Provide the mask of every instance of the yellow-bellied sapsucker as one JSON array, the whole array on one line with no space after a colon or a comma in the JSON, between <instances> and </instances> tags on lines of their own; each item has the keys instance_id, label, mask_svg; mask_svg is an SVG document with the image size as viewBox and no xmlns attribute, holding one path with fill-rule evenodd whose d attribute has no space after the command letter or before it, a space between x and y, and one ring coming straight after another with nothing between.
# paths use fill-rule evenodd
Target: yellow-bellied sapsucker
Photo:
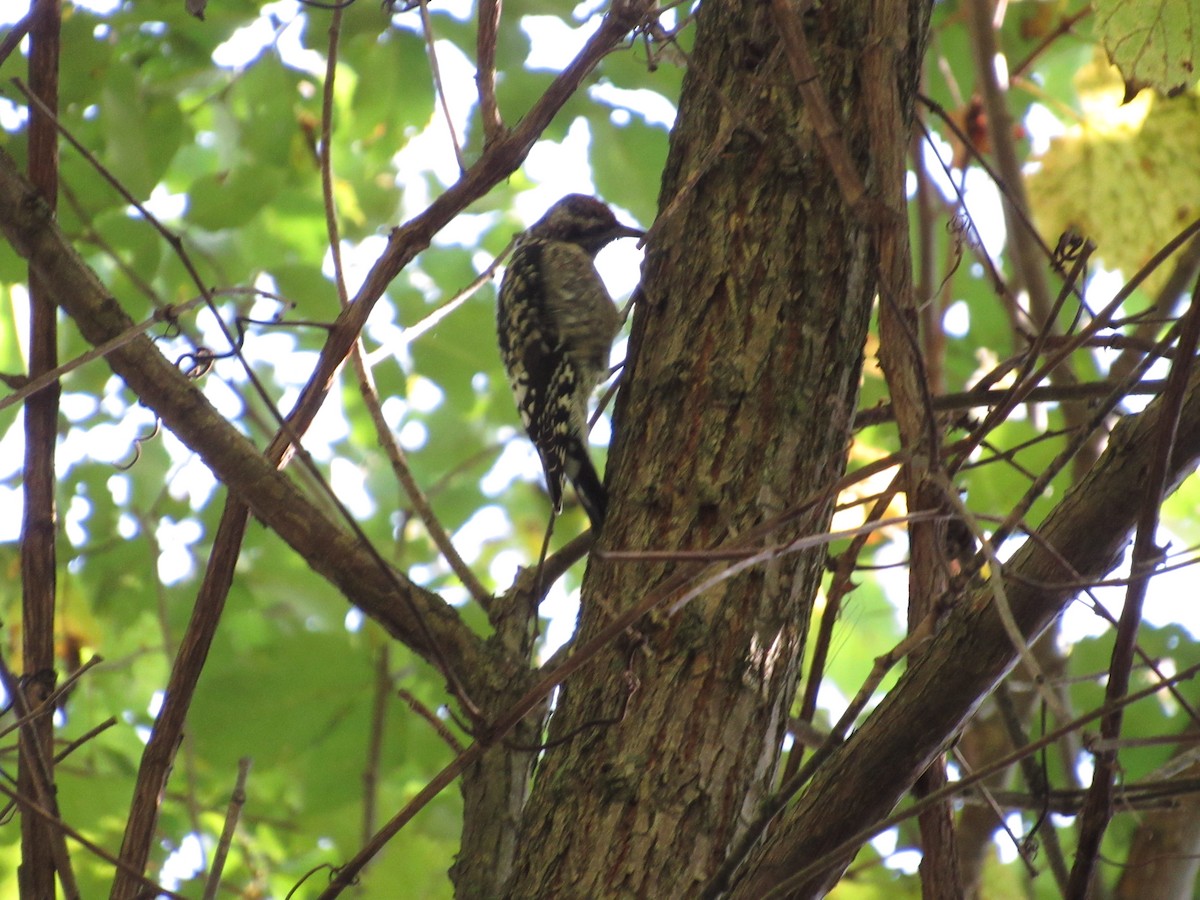
<instances>
[{"instance_id":1,"label":"yellow-bellied sapsucker","mask_svg":"<svg viewBox=\"0 0 1200 900\"><path fill-rule=\"evenodd\" d=\"M561 512L564 475L571 481L595 531L602 526L607 506L605 490L587 450L587 400L608 371L609 353L620 324L619 313L593 264L596 254L615 238L643 236L641 231L621 224L606 204L592 197L574 194L564 197L518 239L500 287L497 320L501 354L524 426L541 459L555 512Z\"/></svg>"}]
</instances>

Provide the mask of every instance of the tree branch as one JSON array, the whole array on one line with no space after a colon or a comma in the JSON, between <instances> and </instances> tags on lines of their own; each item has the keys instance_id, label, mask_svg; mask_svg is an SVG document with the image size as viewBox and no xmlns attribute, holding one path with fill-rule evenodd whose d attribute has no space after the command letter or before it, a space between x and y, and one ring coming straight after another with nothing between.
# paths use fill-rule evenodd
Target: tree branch
<instances>
[{"instance_id":1,"label":"tree branch","mask_svg":"<svg viewBox=\"0 0 1200 900\"><path fill-rule=\"evenodd\" d=\"M756 897L813 860L822 858L863 828L886 816L928 763L947 746L979 704L1019 659L984 586L977 589L951 614L943 630L858 732L834 751L764 845L733 897ZM1142 415L1122 421L1112 434L1107 450L1082 482L1071 491L1040 529L1042 541L1027 541L999 577L1009 576L1008 597L1014 619L1031 642L1061 613L1078 589L1053 584L1065 578L1099 579L1116 564L1140 512L1149 477L1141 449L1154 439L1165 405L1160 397ZM1200 458L1200 375L1192 375L1167 476L1168 492L1174 489ZM833 882L848 860L831 858L822 876L804 885L803 895L819 893Z\"/></svg>"}]
</instances>

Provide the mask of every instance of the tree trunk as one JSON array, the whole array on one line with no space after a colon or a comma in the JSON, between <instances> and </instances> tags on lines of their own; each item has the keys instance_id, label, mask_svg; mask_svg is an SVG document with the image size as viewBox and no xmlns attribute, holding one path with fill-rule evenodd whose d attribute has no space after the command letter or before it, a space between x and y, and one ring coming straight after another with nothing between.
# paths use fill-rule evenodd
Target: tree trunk
<instances>
[{"instance_id":1,"label":"tree trunk","mask_svg":"<svg viewBox=\"0 0 1200 900\"><path fill-rule=\"evenodd\" d=\"M647 260L617 407L609 465L610 515L585 579L579 638L585 640L679 569L678 564L606 559L605 550L701 550L727 544L789 509L801 511L752 543L773 544L827 528L834 484L843 471L877 273L876 255L867 216L847 204L798 92L769 3L715 0L702 5ZM796 681L810 608L820 582L825 552L788 554L710 588L675 615L656 615L563 686L524 825L508 896L690 896L711 876L772 785ZM915 1L897 13L900 29L887 33L863 3L823 3L802 19L825 93L853 167L871 191L880 181L858 67L867 37L923 35L929 4ZM897 75L902 108L883 111L907 119L919 56L914 49Z\"/></svg>"}]
</instances>

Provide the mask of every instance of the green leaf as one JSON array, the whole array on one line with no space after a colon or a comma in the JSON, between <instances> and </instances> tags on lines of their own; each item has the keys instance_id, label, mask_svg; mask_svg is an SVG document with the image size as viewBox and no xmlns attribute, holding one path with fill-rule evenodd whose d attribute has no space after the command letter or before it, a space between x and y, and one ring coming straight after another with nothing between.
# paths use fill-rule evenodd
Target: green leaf
<instances>
[{"instance_id":1,"label":"green leaf","mask_svg":"<svg viewBox=\"0 0 1200 900\"><path fill-rule=\"evenodd\" d=\"M1040 230L1052 247L1061 233L1071 228L1096 242L1098 260L1130 277L1187 224L1200 215L1200 99L1191 94L1164 101L1145 93L1130 104L1121 104L1122 88L1108 67L1098 65L1086 70L1087 79L1080 85L1086 117L1054 142L1029 180L1029 193ZM1163 283L1170 269L1161 267L1144 285L1151 294Z\"/></svg>"},{"instance_id":2,"label":"green leaf","mask_svg":"<svg viewBox=\"0 0 1200 900\"><path fill-rule=\"evenodd\" d=\"M1200 5L1194 0L1095 0L1095 29L1111 60L1120 68L1125 81L1130 86L1129 97L1147 85L1166 95L1184 90L1196 82L1196 63L1200 55L1200 31L1196 28L1200 18Z\"/></svg>"},{"instance_id":3,"label":"green leaf","mask_svg":"<svg viewBox=\"0 0 1200 900\"><path fill-rule=\"evenodd\" d=\"M187 218L192 224L213 231L235 227L247 223L275 197L284 184L284 174L279 168L260 165L249 165L229 172L210 175L195 182L191 188Z\"/></svg>"}]
</instances>

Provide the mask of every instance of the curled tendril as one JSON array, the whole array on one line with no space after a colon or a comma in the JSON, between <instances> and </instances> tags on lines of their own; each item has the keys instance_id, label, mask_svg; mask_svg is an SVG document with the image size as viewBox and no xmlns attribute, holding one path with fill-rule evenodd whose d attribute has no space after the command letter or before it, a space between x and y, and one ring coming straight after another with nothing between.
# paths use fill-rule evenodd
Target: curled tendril
<instances>
[{"instance_id":1,"label":"curled tendril","mask_svg":"<svg viewBox=\"0 0 1200 900\"><path fill-rule=\"evenodd\" d=\"M181 355L176 361L175 365L182 370L186 377L192 380L196 380L205 376L209 373L217 360L226 356L232 355L232 350L230 354L218 355L208 347L202 346L195 350Z\"/></svg>"},{"instance_id":2,"label":"curled tendril","mask_svg":"<svg viewBox=\"0 0 1200 900\"><path fill-rule=\"evenodd\" d=\"M143 444L154 439L161 433L162 427L161 419L156 416L150 430L142 433L135 437L133 442L132 455L128 462L115 463L113 467L121 471L127 471L133 468L140 459Z\"/></svg>"}]
</instances>

